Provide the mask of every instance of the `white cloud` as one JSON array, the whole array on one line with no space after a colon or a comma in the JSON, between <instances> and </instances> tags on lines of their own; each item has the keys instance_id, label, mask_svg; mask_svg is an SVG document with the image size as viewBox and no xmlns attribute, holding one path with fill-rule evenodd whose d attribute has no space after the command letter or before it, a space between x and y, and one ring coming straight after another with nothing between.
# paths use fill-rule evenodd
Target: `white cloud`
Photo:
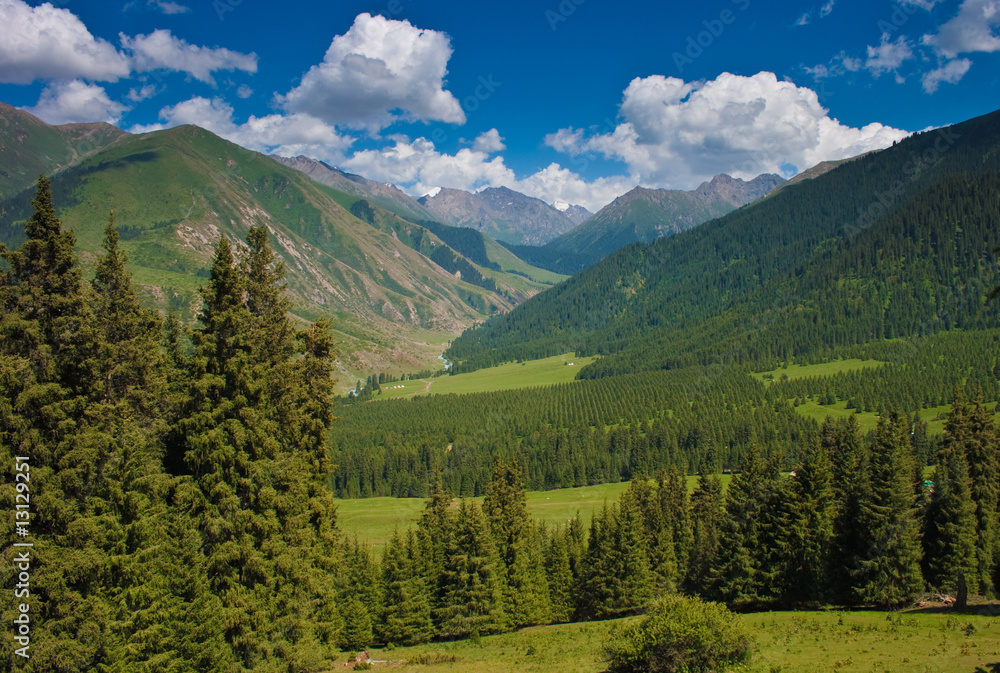
<instances>
[{"instance_id":1,"label":"white cloud","mask_svg":"<svg viewBox=\"0 0 1000 673\"><path fill-rule=\"evenodd\" d=\"M512 186L516 181L514 172L505 165L501 157L490 158L488 153L471 149L461 149L453 155L443 154L437 151L432 142L424 138L410 139L400 136L393 138L394 145L381 149L359 151L343 162L342 166L370 178L405 186L411 194L424 194L434 187L448 187L472 191L489 186Z\"/></svg>"},{"instance_id":2,"label":"white cloud","mask_svg":"<svg viewBox=\"0 0 1000 673\"><path fill-rule=\"evenodd\" d=\"M55 8L47 3L34 8L19 0L0 0L0 23L3 27L3 38L0 42L0 82L26 84L39 79L62 79L85 78L97 81L116 81L130 74L128 59L105 40L95 38L81 21L69 10Z\"/></svg>"},{"instance_id":3,"label":"white cloud","mask_svg":"<svg viewBox=\"0 0 1000 673\"><path fill-rule=\"evenodd\" d=\"M253 95L253 89L244 84L238 87L237 92L237 96L242 99L246 99Z\"/></svg>"},{"instance_id":4,"label":"white cloud","mask_svg":"<svg viewBox=\"0 0 1000 673\"><path fill-rule=\"evenodd\" d=\"M835 0L830 0L825 4L824 4L820 10L820 17L824 18L833 12L835 4Z\"/></svg>"},{"instance_id":5,"label":"white cloud","mask_svg":"<svg viewBox=\"0 0 1000 673\"><path fill-rule=\"evenodd\" d=\"M867 46L867 59L864 65L876 78L886 72L895 72L907 60L913 58L913 52L906 37L901 34L895 42L891 42L889 34L885 33L881 36L880 46Z\"/></svg>"},{"instance_id":6,"label":"white cloud","mask_svg":"<svg viewBox=\"0 0 1000 673\"><path fill-rule=\"evenodd\" d=\"M503 151L506 147L496 128L493 128L481 134L476 138L473 144L473 150L487 154Z\"/></svg>"},{"instance_id":7,"label":"white cloud","mask_svg":"<svg viewBox=\"0 0 1000 673\"><path fill-rule=\"evenodd\" d=\"M257 151L288 156L295 156L301 154L328 161L339 162L353 141L337 134L334 128L319 120L305 114L280 115L274 114L261 117L250 116L246 123L238 124L233 121L233 108L221 98L194 97L186 101L162 109L159 116L163 123L129 128L132 133L142 133L187 124L193 124L206 129L243 147Z\"/></svg>"},{"instance_id":8,"label":"white cloud","mask_svg":"<svg viewBox=\"0 0 1000 673\"><path fill-rule=\"evenodd\" d=\"M76 80L55 82L47 85L41 94L37 106L25 108L29 112L51 124L62 124L66 123L104 121L114 124L129 107L110 99L103 87Z\"/></svg>"},{"instance_id":9,"label":"white cloud","mask_svg":"<svg viewBox=\"0 0 1000 673\"><path fill-rule=\"evenodd\" d=\"M154 3L157 8L165 14L169 15L186 13L191 11L190 8L175 2L161 0Z\"/></svg>"},{"instance_id":10,"label":"white cloud","mask_svg":"<svg viewBox=\"0 0 1000 673\"><path fill-rule=\"evenodd\" d=\"M801 170L826 160L842 159L885 147L906 136L907 132L873 123L861 128L848 127L829 117L813 90L778 80L773 73L761 72L751 78L724 73L709 82L691 83L658 75L634 79L626 89L620 111L624 121L610 132L588 136L580 129L563 129L546 137L546 143L555 149L575 155L594 152L626 163L631 179L645 186L690 189L722 172L749 179L767 171L787 175L789 166Z\"/></svg>"},{"instance_id":11,"label":"white cloud","mask_svg":"<svg viewBox=\"0 0 1000 673\"><path fill-rule=\"evenodd\" d=\"M345 34L334 38L321 64L314 66L304 75L300 84L285 95L276 97L276 102L290 112L306 113L330 123L372 130L383 128L399 118L460 124L465 122L465 115L457 99L443 88L447 63L452 53L449 37L444 33L416 28L407 21L395 21L362 12Z\"/></svg>"},{"instance_id":12,"label":"white cloud","mask_svg":"<svg viewBox=\"0 0 1000 673\"><path fill-rule=\"evenodd\" d=\"M582 205L594 212L637 184L630 178L625 176L602 178L588 182L575 173L554 163L524 179L518 179L513 171L506 166L502 157L490 157L489 152L472 149L462 149L452 155L439 152L431 141L424 138L411 139L400 136L393 138L394 145L380 149L359 151L343 161L341 167L373 179L396 184L413 196L434 193L442 187L477 191L487 187L507 187L550 203L558 201Z\"/></svg>"},{"instance_id":13,"label":"white cloud","mask_svg":"<svg viewBox=\"0 0 1000 673\"><path fill-rule=\"evenodd\" d=\"M127 95L128 99L134 102L138 102L150 98L158 93L158 89L156 85L149 84L143 86L140 88L132 88Z\"/></svg>"},{"instance_id":14,"label":"white cloud","mask_svg":"<svg viewBox=\"0 0 1000 673\"><path fill-rule=\"evenodd\" d=\"M810 14L807 12L802 15L799 18L795 23L796 26L804 26L810 24Z\"/></svg>"},{"instance_id":15,"label":"white cloud","mask_svg":"<svg viewBox=\"0 0 1000 673\"><path fill-rule=\"evenodd\" d=\"M940 27L937 34L924 36L923 43L932 46L947 59L951 59L962 53L986 52L988 53L1000 51L1000 37L994 31L1000 24L1000 0L964 0L956 16Z\"/></svg>"},{"instance_id":16,"label":"white cloud","mask_svg":"<svg viewBox=\"0 0 1000 673\"><path fill-rule=\"evenodd\" d=\"M971 61L964 58L962 59L955 59L934 70L924 74L922 81L924 90L928 93L934 93L942 82L954 84L961 80L968 71L971 66Z\"/></svg>"},{"instance_id":17,"label":"white cloud","mask_svg":"<svg viewBox=\"0 0 1000 673\"><path fill-rule=\"evenodd\" d=\"M211 48L193 45L180 38L173 36L169 30L160 29L149 34L132 37L120 34L122 47L131 52L134 69L139 72L143 72L161 69L184 72L203 82L214 85L214 79L211 73L218 70L241 70L254 74L257 69L257 58L255 54L244 54L223 48Z\"/></svg>"}]
</instances>

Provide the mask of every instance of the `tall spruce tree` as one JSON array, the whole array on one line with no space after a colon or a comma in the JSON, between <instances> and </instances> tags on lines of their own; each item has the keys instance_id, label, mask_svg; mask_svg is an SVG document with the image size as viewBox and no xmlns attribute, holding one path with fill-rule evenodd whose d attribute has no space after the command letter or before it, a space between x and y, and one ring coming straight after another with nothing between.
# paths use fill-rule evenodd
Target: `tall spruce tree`
<instances>
[{"instance_id":1,"label":"tall spruce tree","mask_svg":"<svg viewBox=\"0 0 1000 673\"><path fill-rule=\"evenodd\" d=\"M852 570L854 589L857 602L882 606L898 606L909 602L923 589L923 582L920 570L921 552L919 520L915 506L917 487L914 481L915 470L910 440L910 425L907 418L891 409L882 414L873 436L866 484L860 498L859 513L856 524L866 545L866 552L859 557Z\"/></svg>"},{"instance_id":2,"label":"tall spruce tree","mask_svg":"<svg viewBox=\"0 0 1000 673\"><path fill-rule=\"evenodd\" d=\"M710 589L711 573L716 564L722 533L724 498L722 490L721 480L718 475L703 473L699 477L697 485L691 497L691 542L688 565L684 586L686 592L697 595L705 595Z\"/></svg>"},{"instance_id":3,"label":"tall spruce tree","mask_svg":"<svg viewBox=\"0 0 1000 673\"><path fill-rule=\"evenodd\" d=\"M934 475L934 486L926 512L923 536L923 575L928 585L935 590L962 594L966 589L968 581L976 585L978 565L976 555L976 505L972 497L972 486L964 446L947 435L938 452Z\"/></svg>"},{"instance_id":4,"label":"tall spruce tree","mask_svg":"<svg viewBox=\"0 0 1000 673\"><path fill-rule=\"evenodd\" d=\"M330 466L326 457L325 431L331 421L333 348L326 324L317 323L296 341L286 315L280 315L283 302L272 294L281 288L281 266L262 266L256 286L247 275L257 258L272 260L260 228L255 228L248 261L238 262L226 237L218 243L209 284L203 291L202 327L193 333L192 381L185 415L177 424L185 465L195 479L203 499L197 509L211 587L222 599L227 620L226 638L238 662L245 668L274 666L279 659L310 667L328 657L340 625L333 579L340 568L334 502L324 482Z\"/></svg>"},{"instance_id":5,"label":"tall spruce tree","mask_svg":"<svg viewBox=\"0 0 1000 673\"><path fill-rule=\"evenodd\" d=\"M775 463L765 458L758 444L753 440L747 450L742 471L734 475L726 493L725 514L716 565L711 572L711 597L728 604L751 604L771 599L773 595L772 575L777 569L773 563L776 520L773 510L779 503L777 471Z\"/></svg>"},{"instance_id":6,"label":"tall spruce tree","mask_svg":"<svg viewBox=\"0 0 1000 673\"><path fill-rule=\"evenodd\" d=\"M463 499L445 557L442 584L442 602L435 621L439 624L439 634L445 638L457 638L501 632L506 630L508 622L504 610L504 590L500 559L486 517L475 503Z\"/></svg>"},{"instance_id":7,"label":"tall spruce tree","mask_svg":"<svg viewBox=\"0 0 1000 673\"><path fill-rule=\"evenodd\" d=\"M834 497L832 479L832 468L827 451L819 443L818 439L811 443L802 461L796 468L790 482L788 510L789 521L783 532L783 551L780 593L785 603L797 604L818 602L826 597L829 585L827 574L834 531Z\"/></svg>"},{"instance_id":8,"label":"tall spruce tree","mask_svg":"<svg viewBox=\"0 0 1000 673\"><path fill-rule=\"evenodd\" d=\"M977 562L976 572L968 578L970 589L986 596L995 590L994 573L997 567L1000 532L997 520L998 502L1000 495L1000 442L990 414L980 400L972 404L961 390L956 390L952 402L951 412L946 422L942 449L955 447L965 454L970 482L971 497L975 507L976 535L975 553Z\"/></svg>"},{"instance_id":9,"label":"tall spruce tree","mask_svg":"<svg viewBox=\"0 0 1000 673\"><path fill-rule=\"evenodd\" d=\"M383 642L409 646L429 641L435 635L431 614L431 595L426 578L419 572L421 567L416 535L411 529L404 540L395 530L386 547L381 561L382 579L382 615L377 625L379 637Z\"/></svg>"},{"instance_id":10,"label":"tall spruce tree","mask_svg":"<svg viewBox=\"0 0 1000 673\"><path fill-rule=\"evenodd\" d=\"M549 622L551 614L547 585L544 578L544 557L535 543L535 534L526 506L526 492L520 468L516 461L509 463L497 458L483 501L483 511L489 521L491 534L497 546L504 576L505 612L511 626L515 628Z\"/></svg>"}]
</instances>

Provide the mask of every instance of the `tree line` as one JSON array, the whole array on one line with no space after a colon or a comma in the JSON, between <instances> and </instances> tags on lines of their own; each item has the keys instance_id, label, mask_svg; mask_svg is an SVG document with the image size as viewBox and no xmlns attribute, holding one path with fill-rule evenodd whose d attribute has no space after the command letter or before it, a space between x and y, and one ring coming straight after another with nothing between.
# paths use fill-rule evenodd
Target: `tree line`
<instances>
[{"instance_id":1,"label":"tree line","mask_svg":"<svg viewBox=\"0 0 1000 673\"><path fill-rule=\"evenodd\" d=\"M1000 441L991 415L983 403L955 397L931 481L926 483L914 457L908 418L891 410L882 416L876 429L865 436L853 418L826 421L790 474L781 472L782 456L766 452L754 441L725 492L718 474L702 474L692 494L678 470L662 470L656 479L636 477L617 503L605 504L586 529L578 517L556 527L531 522L527 514L523 476L516 460L496 459L481 507L464 498L457 507L439 480L414 530L394 534L379 561L360 542L345 542L349 610L344 646L362 647L373 643L410 645L435 639L473 637L544 623L613 618L640 612L658 595L683 594L721 602L737 609L801 608L822 605L897 607L907 605L925 591L954 593L962 603L969 594L993 595L998 579L998 464Z\"/></svg>"}]
</instances>

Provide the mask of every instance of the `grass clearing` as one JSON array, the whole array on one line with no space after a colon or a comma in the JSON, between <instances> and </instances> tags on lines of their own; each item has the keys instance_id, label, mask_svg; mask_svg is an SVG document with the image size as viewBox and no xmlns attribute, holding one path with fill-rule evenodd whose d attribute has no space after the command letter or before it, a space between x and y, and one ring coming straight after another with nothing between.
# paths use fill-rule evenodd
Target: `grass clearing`
<instances>
[{"instance_id":1,"label":"grass clearing","mask_svg":"<svg viewBox=\"0 0 1000 673\"><path fill-rule=\"evenodd\" d=\"M551 385L573 381L580 368L594 361L596 357L576 358L572 352L563 355L519 363L509 363L469 373L410 381L405 381L383 384L381 395L376 396L377 400L391 399L419 394L466 394Z\"/></svg>"},{"instance_id":2,"label":"grass clearing","mask_svg":"<svg viewBox=\"0 0 1000 673\"><path fill-rule=\"evenodd\" d=\"M785 377L790 380L808 377L818 377L835 375L842 372L877 367L888 363L876 360L844 359L824 363L804 365L793 364L766 372L755 373L753 376L765 382L778 381Z\"/></svg>"},{"instance_id":3,"label":"grass clearing","mask_svg":"<svg viewBox=\"0 0 1000 673\"><path fill-rule=\"evenodd\" d=\"M373 498L338 500L338 527L348 535L373 546L378 554L397 527L402 532L415 525L428 500L419 498L383 498ZM628 487L628 481L575 488L527 492L528 513L534 518L543 521L548 525L558 525L579 514L585 526L589 525L594 512L602 507L605 502L609 504L616 502ZM698 477L688 476L687 483L689 492L694 491ZM731 475L726 474L721 476L724 488L728 483ZM481 505L482 498L473 499ZM457 508L459 500L455 500L453 505Z\"/></svg>"},{"instance_id":4,"label":"grass clearing","mask_svg":"<svg viewBox=\"0 0 1000 673\"><path fill-rule=\"evenodd\" d=\"M973 608L965 612L802 611L751 613L743 616L758 640L759 649L749 664L737 670L748 673L835 671L846 673L875 671L901 673L983 673L1000 670L1000 623L991 615L1000 612L1000 605L995 603L985 608ZM595 673L607 667L600 654L601 644L611 627L625 620L532 627L518 632L469 640L369 651L373 659L387 661L393 670L433 673L505 673L509 671L548 673ZM334 670L344 670L340 663Z\"/></svg>"}]
</instances>

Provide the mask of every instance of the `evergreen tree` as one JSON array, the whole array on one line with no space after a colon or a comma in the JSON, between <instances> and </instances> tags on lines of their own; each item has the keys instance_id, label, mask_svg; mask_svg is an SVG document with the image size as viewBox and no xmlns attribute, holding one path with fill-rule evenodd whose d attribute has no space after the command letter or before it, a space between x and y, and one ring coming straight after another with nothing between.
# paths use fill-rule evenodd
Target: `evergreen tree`
<instances>
[{"instance_id":1,"label":"evergreen tree","mask_svg":"<svg viewBox=\"0 0 1000 673\"><path fill-rule=\"evenodd\" d=\"M782 561L781 593L785 602L799 604L820 601L825 597L829 584L827 572L834 533L834 497L832 479L832 467L826 450L816 440L811 443L807 454L795 470L790 483L789 521L784 533L784 557Z\"/></svg>"},{"instance_id":2,"label":"evergreen tree","mask_svg":"<svg viewBox=\"0 0 1000 673\"><path fill-rule=\"evenodd\" d=\"M547 586L544 580L544 557L534 544L534 534L526 505L526 494L520 468L516 461L509 464L497 458L483 503L483 511L489 521L491 534L497 546L498 553L501 560L504 579L505 602L504 611L513 628L548 622L550 618L550 609Z\"/></svg>"},{"instance_id":3,"label":"evergreen tree","mask_svg":"<svg viewBox=\"0 0 1000 673\"><path fill-rule=\"evenodd\" d=\"M716 563L722 532L723 510L724 502L721 481L718 475L708 475L703 472L699 477L698 483L691 497L691 542L687 574L684 583L685 591L693 594L702 595L709 591L711 574Z\"/></svg>"},{"instance_id":4,"label":"evergreen tree","mask_svg":"<svg viewBox=\"0 0 1000 673\"><path fill-rule=\"evenodd\" d=\"M574 606L574 586L575 580L571 568L568 537L570 532L565 528L553 530L548 543L545 564L553 621L559 623L568 621L572 618Z\"/></svg>"},{"instance_id":5,"label":"evergreen tree","mask_svg":"<svg viewBox=\"0 0 1000 673\"><path fill-rule=\"evenodd\" d=\"M889 606L906 604L924 587L920 571L921 554L919 520L914 506L917 488L914 482L914 463L909 439L910 427L907 418L890 409L881 416L873 437L866 485L860 497L859 515L855 523L867 545L865 554L859 558L852 571L856 601L861 603Z\"/></svg>"},{"instance_id":6,"label":"evergreen tree","mask_svg":"<svg viewBox=\"0 0 1000 673\"><path fill-rule=\"evenodd\" d=\"M717 556L718 562L711 572L712 580L710 595L727 604L752 604L772 597L771 574L777 570L771 563L774 551L773 534L774 517L769 510L776 504L777 471L772 463L764 458L756 442L752 442L747 451L743 470L734 475L726 493L725 515L722 526L722 534Z\"/></svg>"},{"instance_id":7,"label":"evergreen tree","mask_svg":"<svg viewBox=\"0 0 1000 673\"><path fill-rule=\"evenodd\" d=\"M490 532L489 525L481 509L471 502L463 500L459 510L454 532L447 550L442 581L442 603L435 620L439 625L439 634L445 638L456 638L495 633L505 630L507 618L503 611L504 590L500 559Z\"/></svg>"},{"instance_id":8,"label":"evergreen tree","mask_svg":"<svg viewBox=\"0 0 1000 673\"><path fill-rule=\"evenodd\" d=\"M973 591L985 595L991 593L995 586L993 574L997 566L998 526L997 520L998 500L1000 493L1000 443L990 414L979 401L971 405L961 389L955 391L951 411L946 422L942 449L950 452L953 447L964 452L970 481L971 496L975 507L976 533L975 553L977 561L976 572L969 576L968 582Z\"/></svg>"},{"instance_id":9,"label":"evergreen tree","mask_svg":"<svg viewBox=\"0 0 1000 673\"><path fill-rule=\"evenodd\" d=\"M404 543L397 530L393 534L384 551L382 561L382 601L383 611L378 626L379 637L383 642L410 646L428 641L435 635L431 615L431 595L425 579L420 573L419 552L416 535L410 530Z\"/></svg>"}]
</instances>

